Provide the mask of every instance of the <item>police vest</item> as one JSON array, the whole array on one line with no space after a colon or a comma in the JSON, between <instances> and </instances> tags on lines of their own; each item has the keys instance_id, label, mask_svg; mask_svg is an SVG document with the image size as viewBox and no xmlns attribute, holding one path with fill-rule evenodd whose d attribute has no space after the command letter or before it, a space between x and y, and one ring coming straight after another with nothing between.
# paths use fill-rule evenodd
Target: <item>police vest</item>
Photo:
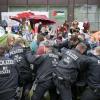
<instances>
[{"instance_id":1,"label":"police vest","mask_svg":"<svg viewBox=\"0 0 100 100\"><path fill-rule=\"evenodd\" d=\"M10 76L11 72L11 67L14 63L14 61L12 60L0 60L0 78L8 78Z\"/></svg>"},{"instance_id":2,"label":"police vest","mask_svg":"<svg viewBox=\"0 0 100 100\"><path fill-rule=\"evenodd\" d=\"M60 62L59 61L59 66L66 68L68 68L75 67L76 63L77 59L78 61L79 55L78 54L74 54L76 53L71 51L72 50L67 50L64 54Z\"/></svg>"},{"instance_id":3,"label":"police vest","mask_svg":"<svg viewBox=\"0 0 100 100\"><path fill-rule=\"evenodd\" d=\"M58 67L56 69L58 76L62 77L66 80L72 82L76 80L78 72L77 70L79 65L78 63L78 59L79 59L81 55L76 51L72 50L67 50L63 55L62 59L61 60L60 62L59 60Z\"/></svg>"},{"instance_id":4,"label":"police vest","mask_svg":"<svg viewBox=\"0 0 100 100\"><path fill-rule=\"evenodd\" d=\"M23 48L18 46L19 47L15 46L17 47L13 47L10 51L9 54L11 58L17 62L20 62L23 58L24 53L23 55L24 51Z\"/></svg>"}]
</instances>

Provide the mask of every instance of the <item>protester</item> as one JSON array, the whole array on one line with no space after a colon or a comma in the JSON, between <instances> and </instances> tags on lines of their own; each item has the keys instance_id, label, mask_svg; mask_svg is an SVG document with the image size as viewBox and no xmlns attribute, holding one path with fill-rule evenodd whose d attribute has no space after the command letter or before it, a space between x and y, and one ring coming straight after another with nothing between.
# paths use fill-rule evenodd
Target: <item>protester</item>
<instances>
[{"instance_id":1,"label":"protester","mask_svg":"<svg viewBox=\"0 0 100 100\"><path fill-rule=\"evenodd\" d=\"M79 32L80 30L80 28L78 26L79 22L76 20L75 19L72 23L72 24L70 28L70 33L73 34L73 32Z\"/></svg>"}]
</instances>

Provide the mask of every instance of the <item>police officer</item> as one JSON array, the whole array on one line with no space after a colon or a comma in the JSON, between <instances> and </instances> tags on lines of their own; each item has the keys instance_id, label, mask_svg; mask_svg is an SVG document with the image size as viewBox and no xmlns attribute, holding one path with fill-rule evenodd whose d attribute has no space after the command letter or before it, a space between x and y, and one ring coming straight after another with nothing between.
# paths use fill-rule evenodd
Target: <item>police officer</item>
<instances>
[{"instance_id":1,"label":"police officer","mask_svg":"<svg viewBox=\"0 0 100 100\"><path fill-rule=\"evenodd\" d=\"M100 47L96 47L93 53L94 54L90 54L92 55L86 59L87 65L86 67L87 71L87 84L88 86L85 90L81 97L81 100L100 100Z\"/></svg>"},{"instance_id":2,"label":"police officer","mask_svg":"<svg viewBox=\"0 0 100 100\"><path fill-rule=\"evenodd\" d=\"M19 69L20 74L19 79L19 83L20 87L23 87L23 91L22 100L25 100L23 99L28 98L28 95L32 85L32 81L33 75L31 67L30 69L30 64L34 62L34 60L38 57L36 57L33 55L32 54L30 50L30 48L26 48L24 43L25 41L20 37L16 39L16 42L15 39L13 36L9 36L11 37L8 37L9 54L9 57L15 60L18 64L20 66Z\"/></svg>"},{"instance_id":3,"label":"police officer","mask_svg":"<svg viewBox=\"0 0 100 100\"><path fill-rule=\"evenodd\" d=\"M76 81L78 73L78 71L80 68L82 64L81 64L82 62L81 61L82 55L85 51L87 48L87 46L83 43L81 43L77 45L75 49L76 50L68 50L64 49L62 53L62 58L59 62L57 67L56 68L56 69L53 74L53 77L54 83L60 93L61 99L62 100L72 100L71 85Z\"/></svg>"},{"instance_id":4,"label":"police officer","mask_svg":"<svg viewBox=\"0 0 100 100\"><path fill-rule=\"evenodd\" d=\"M17 64L13 61L15 60L12 60L4 56L5 49L3 45L2 47L0 44L0 100L15 100L16 89L18 85L18 73Z\"/></svg>"},{"instance_id":5,"label":"police officer","mask_svg":"<svg viewBox=\"0 0 100 100\"><path fill-rule=\"evenodd\" d=\"M38 70L37 70L35 82L34 81L33 88L34 92L32 96L32 100L41 100L43 97L45 92L50 89L51 92L49 93L51 94L50 97L51 100L59 100L57 99L56 88L54 86L52 78L52 74L55 69L56 65L57 65L59 60L59 56L57 54L53 53L52 54L52 49L49 48L48 50L49 50L47 54L41 56L45 59L44 60L41 64L42 65L38 66ZM51 93L52 91L52 95Z\"/></svg>"}]
</instances>

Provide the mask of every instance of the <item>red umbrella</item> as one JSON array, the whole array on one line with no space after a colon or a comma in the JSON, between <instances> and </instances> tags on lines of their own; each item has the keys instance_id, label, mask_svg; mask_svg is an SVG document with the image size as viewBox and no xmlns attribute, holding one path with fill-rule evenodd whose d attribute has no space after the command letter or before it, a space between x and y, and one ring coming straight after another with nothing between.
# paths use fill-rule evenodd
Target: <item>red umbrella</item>
<instances>
[{"instance_id":1,"label":"red umbrella","mask_svg":"<svg viewBox=\"0 0 100 100\"><path fill-rule=\"evenodd\" d=\"M19 13L15 16L10 16L9 18L16 21L21 22L23 21L21 20L25 20L33 17L34 15L34 13L30 12L23 12Z\"/></svg>"},{"instance_id":2,"label":"red umbrella","mask_svg":"<svg viewBox=\"0 0 100 100\"><path fill-rule=\"evenodd\" d=\"M33 19L35 23L37 23L41 21L42 20L46 20L48 18L44 15L35 15L29 19Z\"/></svg>"},{"instance_id":3,"label":"red umbrella","mask_svg":"<svg viewBox=\"0 0 100 100\"><path fill-rule=\"evenodd\" d=\"M13 20L20 22L21 22L21 19L17 16L11 16L9 17L12 21Z\"/></svg>"},{"instance_id":4,"label":"red umbrella","mask_svg":"<svg viewBox=\"0 0 100 100\"><path fill-rule=\"evenodd\" d=\"M30 18L31 19L47 19L47 16L43 15L35 15Z\"/></svg>"},{"instance_id":5,"label":"red umbrella","mask_svg":"<svg viewBox=\"0 0 100 100\"><path fill-rule=\"evenodd\" d=\"M48 20L46 20L42 21L42 24L45 25L55 24L56 22L50 19Z\"/></svg>"},{"instance_id":6,"label":"red umbrella","mask_svg":"<svg viewBox=\"0 0 100 100\"><path fill-rule=\"evenodd\" d=\"M43 22L41 23L43 24L55 24L56 22L48 18L46 17L48 16L42 15L35 15L31 18L29 19L31 20L35 23Z\"/></svg>"},{"instance_id":7,"label":"red umbrella","mask_svg":"<svg viewBox=\"0 0 100 100\"><path fill-rule=\"evenodd\" d=\"M28 19L33 17L34 15L34 13L30 12L20 12L22 13L18 13L17 16L21 19Z\"/></svg>"}]
</instances>

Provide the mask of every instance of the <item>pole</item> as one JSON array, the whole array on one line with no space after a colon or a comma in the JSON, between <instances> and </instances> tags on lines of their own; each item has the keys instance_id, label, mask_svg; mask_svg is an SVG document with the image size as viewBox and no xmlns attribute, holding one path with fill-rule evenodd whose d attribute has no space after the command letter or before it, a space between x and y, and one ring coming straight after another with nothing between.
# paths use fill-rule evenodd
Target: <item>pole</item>
<instances>
[{"instance_id":1,"label":"pole","mask_svg":"<svg viewBox=\"0 0 100 100\"><path fill-rule=\"evenodd\" d=\"M7 13L9 11L9 7L8 0L7 1Z\"/></svg>"},{"instance_id":2,"label":"pole","mask_svg":"<svg viewBox=\"0 0 100 100\"><path fill-rule=\"evenodd\" d=\"M28 9L28 0L27 1L27 11Z\"/></svg>"},{"instance_id":3,"label":"pole","mask_svg":"<svg viewBox=\"0 0 100 100\"><path fill-rule=\"evenodd\" d=\"M68 0L68 22L71 23L74 19L74 10L75 4L75 0Z\"/></svg>"},{"instance_id":4,"label":"pole","mask_svg":"<svg viewBox=\"0 0 100 100\"><path fill-rule=\"evenodd\" d=\"M47 12L49 10L49 6L48 5L49 1L47 0Z\"/></svg>"},{"instance_id":5,"label":"pole","mask_svg":"<svg viewBox=\"0 0 100 100\"><path fill-rule=\"evenodd\" d=\"M75 13L74 15L75 10L74 12L75 6L75 0L73 0L73 20L75 20L75 15L74 17Z\"/></svg>"},{"instance_id":6,"label":"pole","mask_svg":"<svg viewBox=\"0 0 100 100\"><path fill-rule=\"evenodd\" d=\"M100 24L99 21L100 23L99 18L100 20L99 11L98 12L98 30L100 30Z\"/></svg>"},{"instance_id":7,"label":"pole","mask_svg":"<svg viewBox=\"0 0 100 100\"><path fill-rule=\"evenodd\" d=\"M88 0L87 1L87 20L88 18Z\"/></svg>"}]
</instances>

